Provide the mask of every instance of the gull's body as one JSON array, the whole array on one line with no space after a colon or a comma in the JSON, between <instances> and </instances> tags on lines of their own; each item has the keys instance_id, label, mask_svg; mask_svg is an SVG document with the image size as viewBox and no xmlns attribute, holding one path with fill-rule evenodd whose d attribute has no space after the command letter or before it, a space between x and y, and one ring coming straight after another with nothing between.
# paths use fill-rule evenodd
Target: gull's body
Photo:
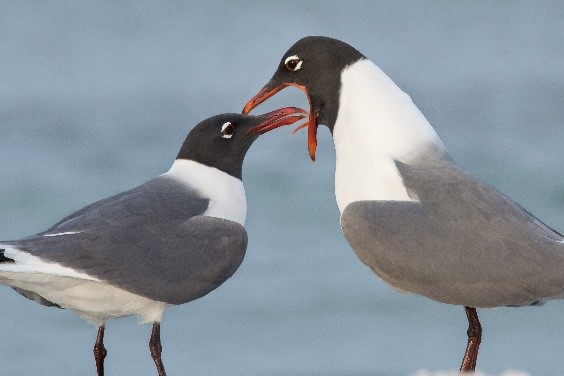
<instances>
[{"instance_id":1,"label":"gull's body","mask_svg":"<svg viewBox=\"0 0 564 376\"><path fill-rule=\"evenodd\" d=\"M336 152L335 193L341 216L343 232L359 258L387 283L401 290L417 293L441 302L476 307L493 307L509 305L529 305L544 300L564 297L564 238L501 193L459 168L448 154L438 136L410 99L369 60L361 60L346 68L342 75L341 101L333 131Z\"/></svg>"},{"instance_id":2,"label":"gull's body","mask_svg":"<svg viewBox=\"0 0 564 376\"><path fill-rule=\"evenodd\" d=\"M0 263L0 282L14 287L27 296L74 311L86 320L101 326L109 319L132 315L139 315L142 322L160 322L165 307L170 304L182 304L201 297L217 287L233 274L243 260L248 237L243 226L246 213L245 193L241 181L221 171L190 160L177 160L168 172L133 189L92 204L68 216L44 232L16 241L0 242L4 257L15 261ZM233 197L210 194L194 176L235 193ZM213 202L213 216L208 215ZM238 207L231 208L232 198Z\"/></svg>"}]
</instances>

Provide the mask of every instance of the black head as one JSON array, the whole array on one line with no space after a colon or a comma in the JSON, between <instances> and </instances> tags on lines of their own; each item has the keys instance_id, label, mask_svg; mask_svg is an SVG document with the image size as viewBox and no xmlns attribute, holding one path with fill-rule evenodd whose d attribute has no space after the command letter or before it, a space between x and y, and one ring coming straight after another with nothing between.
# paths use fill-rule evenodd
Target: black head
<instances>
[{"instance_id":1,"label":"black head","mask_svg":"<svg viewBox=\"0 0 564 376\"><path fill-rule=\"evenodd\" d=\"M263 115L255 116L236 114L222 114L211 117L197 124L190 132L186 138L178 154L177 159L192 160L210 167L216 168L239 179L242 179L242 167L244 158L251 145L258 137L260 133L251 131L256 127L278 126L290 124L304 117L304 110L288 107L271 112Z\"/></svg>"},{"instance_id":2,"label":"black head","mask_svg":"<svg viewBox=\"0 0 564 376\"><path fill-rule=\"evenodd\" d=\"M283 56L276 71L270 81L265 85L261 91L246 104L243 113L248 113L255 107L287 86L295 86L304 91L308 98L310 105L309 140L310 156L314 159L315 152L317 124L325 124L332 132L336 119L339 106L339 94L341 82L341 73L347 66L365 57L361 53L351 46L339 40L321 36L310 36L301 39L292 46Z\"/></svg>"}]
</instances>

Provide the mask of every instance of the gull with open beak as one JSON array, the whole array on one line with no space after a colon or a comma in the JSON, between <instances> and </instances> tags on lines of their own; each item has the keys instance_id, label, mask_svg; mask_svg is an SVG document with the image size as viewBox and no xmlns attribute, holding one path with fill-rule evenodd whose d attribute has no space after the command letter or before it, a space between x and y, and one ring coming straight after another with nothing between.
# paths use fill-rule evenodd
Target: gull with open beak
<instances>
[{"instance_id":1,"label":"gull with open beak","mask_svg":"<svg viewBox=\"0 0 564 376\"><path fill-rule=\"evenodd\" d=\"M222 114L206 119L194 127L186 138L171 168L165 173L134 188L91 204L69 215L45 231L19 240L0 242L0 284L10 286L22 295L43 305L73 310L82 318L98 326L98 335L93 349L98 376L104 376L104 360L107 354L103 341L106 321L136 314L143 323L152 323L153 328L149 345L159 376L166 376L161 356L160 323L165 307L186 303L204 296L224 283L238 268L243 260L247 245L247 234L244 226L247 206L242 177L243 160L249 148L259 135L251 129L287 125L304 118L304 111L296 108L284 108L259 116L246 116L239 114Z\"/></svg>"},{"instance_id":2,"label":"gull with open beak","mask_svg":"<svg viewBox=\"0 0 564 376\"><path fill-rule=\"evenodd\" d=\"M356 49L341 41L325 37L306 37L295 43L284 55L273 77L260 92L245 105L243 113L247 113L286 86L296 86L305 92L309 99L308 146L310 157L315 158L317 124L325 124L332 133L336 151L335 192L343 233L360 260L385 281L399 290L419 294L440 302L464 306L469 324L467 348L460 368L461 372L474 372L481 336L481 327L475 308L540 305L544 300L564 298L564 237L497 190L461 169L453 160L433 128L408 96L381 70ZM273 130L276 126L263 126L255 130L262 132Z\"/></svg>"}]
</instances>

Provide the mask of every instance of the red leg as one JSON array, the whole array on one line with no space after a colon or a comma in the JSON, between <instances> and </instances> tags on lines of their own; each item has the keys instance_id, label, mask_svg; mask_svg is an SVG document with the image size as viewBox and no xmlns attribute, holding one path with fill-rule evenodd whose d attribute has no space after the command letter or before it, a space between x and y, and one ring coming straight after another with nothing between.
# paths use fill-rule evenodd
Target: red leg
<instances>
[{"instance_id":1,"label":"red leg","mask_svg":"<svg viewBox=\"0 0 564 376\"><path fill-rule=\"evenodd\" d=\"M160 323L156 322L153 325L152 332L149 344L150 351L158 372L158 376L166 376L166 374L163 363L161 358L162 348L160 338Z\"/></svg>"},{"instance_id":2,"label":"red leg","mask_svg":"<svg viewBox=\"0 0 564 376\"><path fill-rule=\"evenodd\" d=\"M104 360L107 354L107 351L104 346L103 341L105 326L101 325L98 330L98 334L93 351L94 353L97 371L97 376L104 376Z\"/></svg>"},{"instance_id":3,"label":"red leg","mask_svg":"<svg viewBox=\"0 0 564 376\"><path fill-rule=\"evenodd\" d=\"M465 309L469 325L467 332L468 339L466 351L461 365L460 372L463 373L474 372L475 370L482 331L478 316L475 308L465 306Z\"/></svg>"}]
</instances>

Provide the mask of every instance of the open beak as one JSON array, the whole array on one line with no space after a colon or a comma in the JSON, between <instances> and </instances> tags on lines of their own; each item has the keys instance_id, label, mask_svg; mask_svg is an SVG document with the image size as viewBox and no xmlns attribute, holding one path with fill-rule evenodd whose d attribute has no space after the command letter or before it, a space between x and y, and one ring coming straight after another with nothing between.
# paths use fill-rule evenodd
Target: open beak
<instances>
[{"instance_id":1,"label":"open beak","mask_svg":"<svg viewBox=\"0 0 564 376\"><path fill-rule=\"evenodd\" d=\"M274 129L287 125L293 124L293 123L306 117L308 113L304 110L300 108L292 107L285 107L265 114L260 116L266 119L250 130L250 133L255 134L262 134Z\"/></svg>"},{"instance_id":2,"label":"open beak","mask_svg":"<svg viewBox=\"0 0 564 376\"><path fill-rule=\"evenodd\" d=\"M318 126L317 121L317 117L313 111L310 98L305 87L294 83L284 83L273 88L270 88L268 84L263 87L256 95L247 102L243 110L243 114L248 114L253 109L283 89L289 86L295 86L304 92L310 105L310 110L308 122L297 128L300 129L307 124L308 128L308 149L309 155L312 161L315 161L315 157L317 144L317 140L316 135ZM279 125L276 127L270 127L265 132L276 128L283 125Z\"/></svg>"}]
</instances>

